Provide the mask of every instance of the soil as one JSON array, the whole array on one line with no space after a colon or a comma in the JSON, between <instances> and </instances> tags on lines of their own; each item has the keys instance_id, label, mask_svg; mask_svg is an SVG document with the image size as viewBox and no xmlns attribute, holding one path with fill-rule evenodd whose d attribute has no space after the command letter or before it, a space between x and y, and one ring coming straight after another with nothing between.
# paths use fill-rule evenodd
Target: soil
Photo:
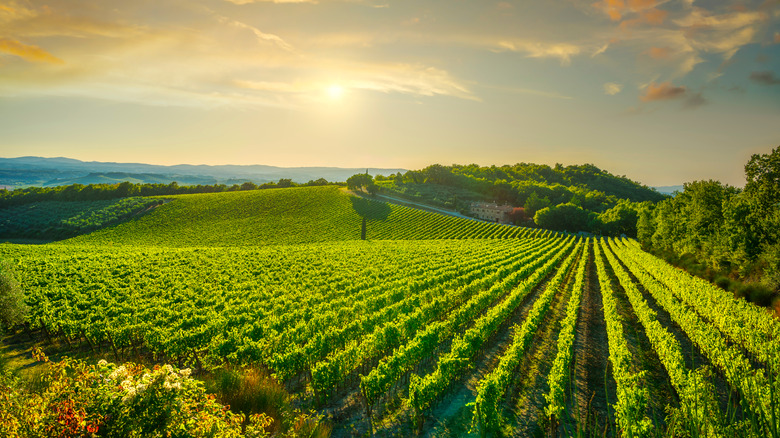
<instances>
[{"instance_id":1,"label":"soil","mask_svg":"<svg viewBox=\"0 0 780 438\"><path fill-rule=\"evenodd\" d=\"M572 395L569 399L569 418L562 418L558 433L562 436L573 436L579 430L592 434L610 436L614 434L614 411L611 406L616 401L616 384L611 372L606 324L603 313L602 295L595 267L593 251L591 251L586 274L586 285L583 293L575 337L572 375L570 379Z\"/></svg>"},{"instance_id":2,"label":"soil","mask_svg":"<svg viewBox=\"0 0 780 438\"><path fill-rule=\"evenodd\" d=\"M549 393L548 377L558 351L557 344L562 322L566 315L566 309L570 299L578 260L570 269L564 282L562 291L554 297L546 316L540 325L535 335L528 352L517 371L517 379L507 393L514 416L512 423L512 436L524 437L529 436L543 436L550 427L544 413L544 409L547 404L545 396Z\"/></svg>"}]
</instances>

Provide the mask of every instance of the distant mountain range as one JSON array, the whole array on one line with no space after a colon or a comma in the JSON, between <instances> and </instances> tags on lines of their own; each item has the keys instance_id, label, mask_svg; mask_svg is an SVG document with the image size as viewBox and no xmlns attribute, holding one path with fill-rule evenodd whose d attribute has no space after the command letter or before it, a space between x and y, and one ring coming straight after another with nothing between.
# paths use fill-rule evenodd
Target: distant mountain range
<instances>
[{"instance_id":1,"label":"distant mountain range","mask_svg":"<svg viewBox=\"0 0 780 438\"><path fill-rule=\"evenodd\" d=\"M82 184L115 183L126 181L137 183L158 183L167 184L174 181L183 185L238 184L248 181L256 183L275 182L282 178L288 178L298 183L324 178L331 182L344 182L349 176L366 171L373 175L381 174L386 175L398 172L404 173L407 169L383 168L294 167L281 167L262 165L178 165L168 166L137 163L89 162L66 158L48 158L27 156L15 158L0 158L0 188L15 188L31 186L57 186L78 183Z\"/></svg>"}]
</instances>

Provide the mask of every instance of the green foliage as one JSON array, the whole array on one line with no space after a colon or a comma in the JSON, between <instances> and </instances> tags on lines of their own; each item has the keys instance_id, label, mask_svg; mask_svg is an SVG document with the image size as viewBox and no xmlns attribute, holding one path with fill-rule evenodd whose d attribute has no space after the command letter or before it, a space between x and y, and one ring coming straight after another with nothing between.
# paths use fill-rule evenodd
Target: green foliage
<instances>
[{"instance_id":1,"label":"green foliage","mask_svg":"<svg viewBox=\"0 0 780 438\"><path fill-rule=\"evenodd\" d=\"M763 285L756 283L745 283L738 287L735 292L735 296L743 298L750 302L754 303L760 306L766 307L772 304L776 294L773 290Z\"/></svg>"},{"instance_id":2,"label":"green foliage","mask_svg":"<svg viewBox=\"0 0 780 438\"><path fill-rule=\"evenodd\" d=\"M172 247L213 246L248 246L352 240L359 240L362 218L367 218L367 238L373 240L394 239L485 238L515 235L522 232L522 228L487 223L437 214L352 196L333 186L325 186L188 195L167 197L170 201L138 219L71 239L66 242L77 244L146 245Z\"/></svg>"},{"instance_id":3,"label":"green foliage","mask_svg":"<svg viewBox=\"0 0 780 438\"><path fill-rule=\"evenodd\" d=\"M28 313L28 308L25 302L25 297L22 289L12 273L10 265L5 261L0 261L0 325L5 328L11 328L18 324L24 322Z\"/></svg>"},{"instance_id":4,"label":"green foliage","mask_svg":"<svg viewBox=\"0 0 780 438\"><path fill-rule=\"evenodd\" d=\"M540 198L538 197L536 192L534 191L527 199L524 205L525 212L529 216L533 218L537 211L545 208L550 207L551 203L548 197Z\"/></svg>"},{"instance_id":5,"label":"green foliage","mask_svg":"<svg viewBox=\"0 0 780 438\"><path fill-rule=\"evenodd\" d=\"M780 200L780 148L774 148L770 154L753 155L745 167L747 182L744 192L716 181L696 181L684 184L684 190L675 197L659 203L651 213L641 212L639 218L641 225L638 237L643 244L657 252L669 252L679 257L684 254L691 254L703 266L693 266L701 275L710 272L738 276L744 280L759 281L775 291L780 285ZM768 299L761 299L753 302L769 303Z\"/></svg>"},{"instance_id":6,"label":"green foliage","mask_svg":"<svg viewBox=\"0 0 780 438\"><path fill-rule=\"evenodd\" d=\"M99 201L74 201L70 202L52 201L39 202L4 208L0 209L1 238L61 239L87 233L128 219L152 207L162 204L164 200L135 197L122 199Z\"/></svg>"},{"instance_id":7,"label":"green foliage","mask_svg":"<svg viewBox=\"0 0 780 438\"><path fill-rule=\"evenodd\" d=\"M637 204L622 201L610 209L597 216L600 223L602 235L615 236L625 235L631 237L637 237L638 223L639 215L637 211Z\"/></svg>"},{"instance_id":8,"label":"green foliage","mask_svg":"<svg viewBox=\"0 0 780 438\"><path fill-rule=\"evenodd\" d=\"M356 174L348 178L346 182L347 186L350 190L362 190L374 184L372 176L367 173L361 174Z\"/></svg>"},{"instance_id":9,"label":"green foliage","mask_svg":"<svg viewBox=\"0 0 780 438\"><path fill-rule=\"evenodd\" d=\"M553 230L574 232L583 231L587 231L592 228L589 225L589 212L576 205L567 203L551 207L547 207L537 211L534 217L534 222L540 227Z\"/></svg>"},{"instance_id":10,"label":"green foliage","mask_svg":"<svg viewBox=\"0 0 780 438\"><path fill-rule=\"evenodd\" d=\"M304 184L298 184L287 178L282 178L277 183L271 182L265 183L259 186L250 181L230 186L224 184L202 185L180 185L175 181L168 184L134 183L127 181L113 184L105 183L84 185L78 183L65 186L20 188L12 191L0 189L0 208L47 201L69 202L106 200L137 196L160 196L184 194L215 193L230 191L296 187L301 186L321 186L331 184L323 178L312 180Z\"/></svg>"}]
</instances>

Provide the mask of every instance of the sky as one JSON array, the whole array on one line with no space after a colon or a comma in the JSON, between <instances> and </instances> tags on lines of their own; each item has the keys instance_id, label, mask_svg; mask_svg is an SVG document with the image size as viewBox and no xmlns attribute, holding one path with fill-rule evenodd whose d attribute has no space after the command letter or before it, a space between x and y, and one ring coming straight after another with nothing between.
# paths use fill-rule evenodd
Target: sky
<instances>
[{"instance_id":1,"label":"sky","mask_svg":"<svg viewBox=\"0 0 780 438\"><path fill-rule=\"evenodd\" d=\"M744 184L744 166L752 154L765 154L780 145L780 0L740 1L586 0L471 1L463 0L0 0L0 156L70 157L87 161L141 162L155 164L261 164L286 166L395 167L418 169L435 163L497 165L525 162L568 165L589 163L653 187L709 178L740 186Z\"/></svg>"}]
</instances>

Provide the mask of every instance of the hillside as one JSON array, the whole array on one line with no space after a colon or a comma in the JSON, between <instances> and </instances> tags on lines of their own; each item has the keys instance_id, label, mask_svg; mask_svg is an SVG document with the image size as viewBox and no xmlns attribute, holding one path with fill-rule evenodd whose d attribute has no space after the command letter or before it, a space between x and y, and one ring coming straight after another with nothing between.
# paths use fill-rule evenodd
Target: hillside
<instances>
[{"instance_id":1,"label":"hillside","mask_svg":"<svg viewBox=\"0 0 780 438\"><path fill-rule=\"evenodd\" d=\"M546 205L558 205L563 203L574 202L589 210L600 212L612 207L620 200L638 202L663 200L667 196L624 176L616 176L591 164L552 167L533 163L519 163L514 165L493 166L461 165L444 166L437 164L419 170L377 179L384 189L436 204L457 208L459 201L484 200L509 203L516 206L524 206L530 198L546 199Z\"/></svg>"},{"instance_id":2,"label":"hillside","mask_svg":"<svg viewBox=\"0 0 780 438\"><path fill-rule=\"evenodd\" d=\"M336 187L326 186L185 195L166 197L170 201L142 217L66 241L71 244L164 246L169 247L212 246L247 246L353 240L360 240L363 217L367 222L367 238L372 240L395 239L433 239L507 237L523 232L524 228L500 225L442 215L352 196Z\"/></svg>"}]
</instances>

